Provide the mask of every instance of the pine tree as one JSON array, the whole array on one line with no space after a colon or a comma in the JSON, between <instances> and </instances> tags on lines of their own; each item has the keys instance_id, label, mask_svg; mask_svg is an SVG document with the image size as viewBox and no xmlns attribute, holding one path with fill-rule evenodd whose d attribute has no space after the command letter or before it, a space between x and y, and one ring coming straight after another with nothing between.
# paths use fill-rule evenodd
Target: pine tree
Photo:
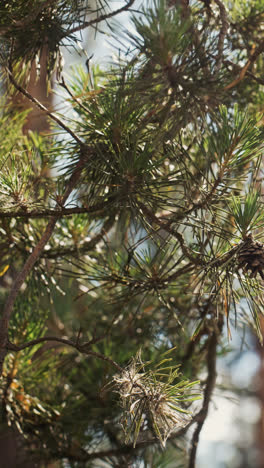
<instances>
[{"instance_id":1,"label":"pine tree","mask_svg":"<svg viewBox=\"0 0 264 468\"><path fill-rule=\"evenodd\" d=\"M0 7L1 70L5 93L2 97L0 139L1 318L0 322L1 424L21 433L20 443L37 466L48 466L51 461L58 466L91 467L194 467L198 442L215 385L217 356L226 350L225 336L231 324L242 328L246 322L262 340L259 318L263 312L264 251L262 198L263 110L263 30L264 2L211 0L195 2L155 0L136 8L133 0L114 10L108 2L97 2L92 9L86 0L3 0ZM101 67L92 65L89 57L83 67L72 68L69 78L64 77L61 47L78 47L79 33L87 28L99 28L105 22L108 26L107 34L116 50L115 59ZM64 96L63 113L48 108L28 91L30 70L46 56L47 92L55 76ZM28 111L13 105L22 98L50 119L50 133L28 130ZM120 13L131 10L132 26L129 30L123 28Z\"/></svg>"}]
</instances>

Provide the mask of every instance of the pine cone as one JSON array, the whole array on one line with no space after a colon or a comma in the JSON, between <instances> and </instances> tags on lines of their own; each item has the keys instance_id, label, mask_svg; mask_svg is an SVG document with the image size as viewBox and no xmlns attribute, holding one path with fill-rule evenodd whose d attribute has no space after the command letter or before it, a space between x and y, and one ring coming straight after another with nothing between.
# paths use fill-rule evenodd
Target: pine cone
<instances>
[{"instance_id":1,"label":"pine cone","mask_svg":"<svg viewBox=\"0 0 264 468\"><path fill-rule=\"evenodd\" d=\"M246 238L242 247L239 251L237 258L238 262L238 268L243 268L243 271L246 272L251 271L250 278L254 278L257 276L258 272L262 279L264 279L264 275L263 271L264 267L264 245L259 242L254 240L251 234Z\"/></svg>"}]
</instances>

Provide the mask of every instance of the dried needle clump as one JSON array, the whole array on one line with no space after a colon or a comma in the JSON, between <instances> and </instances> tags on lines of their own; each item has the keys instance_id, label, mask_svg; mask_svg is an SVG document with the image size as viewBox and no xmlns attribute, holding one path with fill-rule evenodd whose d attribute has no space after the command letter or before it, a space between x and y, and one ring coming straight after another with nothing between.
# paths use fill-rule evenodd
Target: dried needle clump
<instances>
[{"instance_id":1,"label":"dried needle clump","mask_svg":"<svg viewBox=\"0 0 264 468\"><path fill-rule=\"evenodd\" d=\"M168 438L172 432L187 425L191 418L191 412L186 409L189 403L201 396L191 389L199 383L180 379L179 366L169 366L161 367L171 359L164 359L151 370L145 370L145 365L142 363L140 355L137 355L123 372L114 377L114 382L120 397L121 405L124 411L122 419L122 424L126 437L126 442L132 439L134 446L135 446L141 430L151 429L159 439L163 447L164 447Z\"/></svg>"}]
</instances>

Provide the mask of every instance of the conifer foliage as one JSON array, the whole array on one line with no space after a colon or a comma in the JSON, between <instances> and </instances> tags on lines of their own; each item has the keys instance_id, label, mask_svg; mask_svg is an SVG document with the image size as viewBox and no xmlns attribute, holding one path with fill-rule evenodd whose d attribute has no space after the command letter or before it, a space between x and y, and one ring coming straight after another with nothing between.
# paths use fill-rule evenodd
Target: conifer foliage
<instances>
[{"instance_id":1,"label":"conifer foliage","mask_svg":"<svg viewBox=\"0 0 264 468\"><path fill-rule=\"evenodd\" d=\"M3 90L0 120L0 224L1 238L0 275L1 315L0 319L1 423L19 433L28 456L39 465L86 467L136 467L195 466L197 445L215 385L217 355L224 352L226 331L234 321L238 328L246 323L262 338L259 319L263 311L264 252L262 195L263 105L264 1L235 0L179 1L154 0L136 4L131 0L116 8L114 2L77 0L2 0L0 7L0 55ZM83 29L100 29L103 24L116 55L100 68L88 61L65 75L62 63L62 46L77 48ZM64 100L59 109L48 109L27 91L31 67L45 52L48 90L56 79ZM28 112L13 105L18 95L49 117L52 127L48 135L23 130ZM122 25L122 14L131 11L131 26L127 31Z\"/></svg>"}]
</instances>

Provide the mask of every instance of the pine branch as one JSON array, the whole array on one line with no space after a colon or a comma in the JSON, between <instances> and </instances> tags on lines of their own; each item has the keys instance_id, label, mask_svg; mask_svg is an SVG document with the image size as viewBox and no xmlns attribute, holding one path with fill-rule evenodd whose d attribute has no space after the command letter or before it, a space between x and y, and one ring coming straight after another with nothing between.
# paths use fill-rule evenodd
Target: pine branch
<instances>
[{"instance_id":1,"label":"pine branch","mask_svg":"<svg viewBox=\"0 0 264 468\"><path fill-rule=\"evenodd\" d=\"M40 240L26 261L22 269L15 279L12 285L11 290L4 307L0 322L0 375L2 375L4 360L7 353L8 333L9 322L12 314L14 304L22 285L35 264L39 258L44 248L51 236L55 227L58 217L53 217L48 224ZM75 169L68 183L60 203L63 207L81 175L84 163L82 157L77 164Z\"/></svg>"},{"instance_id":2,"label":"pine branch","mask_svg":"<svg viewBox=\"0 0 264 468\"><path fill-rule=\"evenodd\" d=\"M90 350L90 343L79 344L79 338L75 342L69 339L52 336L47 336L35 339L20 345L15 345L8 341L6 345L6 350L18 352L30 347L37 345L44 342L54 342L69 346L77 350L82 354L86 354L107 362L113 366L120 372L124 371L116 362L107 356L97 352Z\"/></svg>"},{"instance_id":3,"label":"pine branch","mask_svg":"<svg viewBox=\"0 0 264 468\"><path fill-rule=\"evenodd\" d=\"M240 277L240 287L236 280L245 238L237 239L238 225L231 225L231 216L236 219L230 204L231 191L236 190L238 200L250 178L256 179L261 131L255 132L257 124L232 110L234 95L239 107L243 106L251 91L253 113L260 101L257 90L264 81L250 71L264 49L262 37L255 48L250 48L257 34L246 19L228 34L230 5L222 0L206 0L197 8L188 0L170 0L150 6L141 11L140 51L130 34L127 55L123 54L116 68L95 72L93 87L86 72L79 72L71 91L62 77L61 85L67 92L73 107L79 116L74 127L62 114L53 113L29 93L12 68L13 57L20 57L25 41L28 60L40 50L47 41L52 65L63 37L75 42L77 33L125 11L132 11L134 0L124 0L122 7L111 12L107 2L98 4L92 18L87 2L63 2L58 10L55 0L40 0L16 7L14 12L8 7L0 31L12 36L4 38L4 50L11 50L9 63L5 69L11 91L24 97L52 120L66 137L56 152L36 134L34 147L11 126L20 115L11 113L9 129L9 108L3 115L1 146L4 160L10 150L15 157L4 168L1 199L8 202L0 208L0 221L3 225L2 258L0 271L1 285L5 287L23 258L27 259L11 286L0 320L0 368L8 352L2 387L9 422L20 425L26 435L32 433L35 445L47 462L62 458L82 465L95 459L99 464L112 457L117 465L128 466L138 458L147 461L147 447L153 445L153 461L159 440L152 438L154 424L141 434L149 439L134 445L124 445L119 436L107 439L111 445L104 448L100 442L109 435L106 426L115 429L120 408L112 407L113 399L104 398L100 413L88 409L99 399L97 383L104 380L105 367L112 373L124 373L126 364L141 343L156 361L160 353L160 332L164 337L161 346L169 348L173 336L177 348L176 361L181 364L181 370L196 376L203 369L207 370L201 409L184 428L168 437L169 447L195 423L190 449L189 468L194 468L201 431L208 414L216 379L216 357L222 331L223 317L228 316L231 303L249 296L256 323L260 289L258 281ZM79 331L73 339L55 314L52 324L58 331L45 337L41 331L46 319L34 305L40 304L33 270L46 281L51 272L36 263L41 258L66 261L57 272L66 284L68 276L82 278L90 284L91 295L72 289L73 307L65 307L66 318L81 320ZM24 403L24 397L31 401L32 396L26 394L25 378L31 377L31 390L38 384L38 398L44 400L48 383L42 368L55 374L55 353L28 366L28 356L48 348L57 347L68 355L68 366L52 383L58 389L50 400L50 409L59 408L70 395L55 426L45 407L38 421L32 405ZM50 166L55 157L72 155L73 145L77 151L62 178L52 185L58 194L55 207L47 201L48 189L37 175L44 163ZM221 121L215 108L221 100L219 88L225 96L226 111ZM246 57L244 66L240 67L224 58L230 49L236 59ZM26 252L23 240L28 233L30 242L39 235L32 253ZM195 319L200 319L190 343L182 327L188 330ZM80 187L88 196L76 201L69 195ZM103 251L86 260L80 255L100 246ZM117 354L98 352L97 343L104 343ZM34 231L42 218L46 218L42 234ZM94 230L89 227L89 219L101 222ZM106 92L92 92L107 81ZM86 229L93 231L88 242L82 236ZM92 330L85 339L85 327L92 322ZM13 388L10 377L13 368L17 386ZM14 250L21 255L18 259L8 259ZM26 281L27 287L24 295L18 293ZM57 444L49 443L50 429ZM103 428L96 448L98 427ZM15 190L25 196L11 198ZM146 393L142 385L143 412ZM87 446L87 427L92 440ZM117 226L117 237L113 238L113 226ZM164 402L157 398L156 410ZM139 420L136 431L145 427ZM65 362L58 352L56 361ZM64 179L64 194L59 188ZM227 92L240 84L236 92ZM64 390L64 378L70 385ZM11 273L4 276L9 264ZM22 163L16 164L21 152ZM77 392L86 398L75 398ZM166 319L160 308L169 314ZM80 416L89 413L89 420ZM44 295L49 293L49 281ZM151 28L146 29L149 17ZM22 164L29 157L30 164ZM70 285L78 289L76 281ZM96 374L91 370L96 363ZM51 276L51 285L57 281ZM158 236L163 242L155 242Z\"/></svg>"},{"instance_id":4,"label":"pine branch","mask_svg":"<svg viewBox=\"0 0 264 468\"><path fill-rule=\"evenodd\" d=\"M223 60L223 63L226 67L228 70L228 66L231 66L235 72L236 71L237 73L241 72L241 67L238 65L229 60ZM264 85L264 79L261 78L254 75L251 71L247 70L246 72L246 76L253 79L253 80L262 85Z\"/></svg>"},{"instance_id":5,"label":"pine branch","mask_svg":"<svg viewBox=\"0 0 264 468\"><path fill-rule=\"evenodd\" d=\"M248 68L253 64L262 53L264 50L264 39L263 42L262 40L258 46L258 47L253 46L248 60L244 66L245 67L240 68L240 72L238 77L226 86L225 86L224 90L228 90L231 89L241 82L244 78L247 72L248 72Z\"/></svg>"},{"instance_id":6,"label":"pine branch","mask_svg":"<svg viewBox=\"0 0 264 468\"><path fill-rule=\"evenodd\" d=\"M142 203L138 201L138 204L145 215L153 224L157 223L159 227L167 232L177 239L180 245L182 252L185 257L189 259L192 264L209 268L218 268L228 263L239 251L243 244L238 244L231 248L230 250L220 257L215 259L212 261L207 262L201 258L201 255L195 257L192 252L186 245L183 238L182 234L178 232L172 228L171 224L175 222L175 218L171 219L166 222L163 221L158 217ZM176 272L172 275L166 280L170 281L174 279L180 275ZM190 268L190 265L186 265L184 268L188 272ZM219 182L218 179L214 185L213 190L214 190L216 185Z\"/></svg>"},{"instance_id":7,"label":"pine branch","mask_svg":"<svg viewBox=\"0 0 264 468\"><path fill-rule=\"evenodd\" d=\"M75 214L82 214L89 213L98 214L104 211L105 208L109 206L109 200L96 204L89 207L80 207L66 208L62 206L58 205L60 209L44 209L28 211L25 209L14 212L0 211L0 219L11 218L22 218L26 219L43 218L56 217L61 218L74 215Z\"/></svg>"}]
</instances>

